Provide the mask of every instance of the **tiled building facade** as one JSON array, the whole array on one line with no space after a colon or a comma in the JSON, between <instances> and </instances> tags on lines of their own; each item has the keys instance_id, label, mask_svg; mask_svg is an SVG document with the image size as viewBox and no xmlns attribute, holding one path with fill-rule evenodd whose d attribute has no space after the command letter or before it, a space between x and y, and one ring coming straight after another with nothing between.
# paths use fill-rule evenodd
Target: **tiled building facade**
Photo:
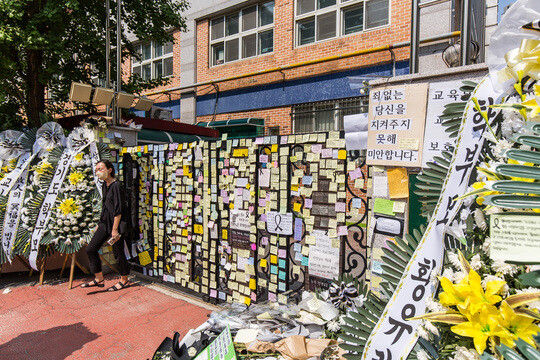
<instances>
[{"instance_id":1,"label":"tiled building facade","mask_svg":"<svg viewBox=\"0 0 540 360\"><path fill-rule=\"evenodd\" d=\"M174 31L175 43L163 46L156 44L140 44L143 62L133 63L129 60L124 63L124 77L136 72L146 79L160 75L171 76L169 85L149 91L149 96L156 99L156 106L171 109L175 120L192 124L214 120L226 120L251 117L264 119L264 133L281 134L342 129L343 115L367 111L366 102L360 91L362 79L408 74L409 47L382 51L278 71L273 69L382 46L410 41L411 17L411 0L285 0L265 1L211 0L203 2L192 2L190 10L186 13L188 32ZM444 34L454 30L451 16L455 0L431 7L429 15L438 20L431 30L423 28L421 33L424 37ZM264 74L208 84L213 81L261 71L270 71ZM445 66L439 54L431 62L431 67ZM431 45L440 50L449 44L449 39ZM192 87L197 82L205 85Z\"/></svg>"}]
</instances>

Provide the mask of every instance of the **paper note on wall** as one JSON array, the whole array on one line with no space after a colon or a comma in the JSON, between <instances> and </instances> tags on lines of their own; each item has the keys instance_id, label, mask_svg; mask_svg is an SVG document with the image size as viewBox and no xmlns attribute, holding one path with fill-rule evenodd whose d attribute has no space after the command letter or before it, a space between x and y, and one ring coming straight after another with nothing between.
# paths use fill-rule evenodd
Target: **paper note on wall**
<instances>
[{"instance_id":1,"label":"paper note on wall","mask_svg":"<svg viewBox=\"0 0 540 360\"><path fill-rule=\"evenodd\" d=\"M339 275L339 266L335 266L339 263L339 248L333 247L331 238L328 236L326 231L319 230L315 230L311 233L316 237L316 244L310 246L309 257L309 274L312 276L316 276L328 279L336 279Z\"/></svg>"},{"instance_id":2,"label":"paper note on wall","mask_svg":"<svg viewBox=\"0 0 540 360\"><path fill-rule=\"evenodd\" d=\"M389 193L389 198L408 198L409 196L408 176L406 168L394 168L387 170L387 174Z\"/></svg>"},{"instance_id":3,"label":"paper note on wall","mask_svg":"<svg viewBox=\"0 0 540 360\"><path fill-rule=\"evenodd\" d=\"M490 236L491 240L490 253L490 257L494 260L515 261L529 263L533 263L538 262L538 255L540 252L540 223L538 215L524 215L492 214L490 222Z\"/></svg>"}]
</instances>

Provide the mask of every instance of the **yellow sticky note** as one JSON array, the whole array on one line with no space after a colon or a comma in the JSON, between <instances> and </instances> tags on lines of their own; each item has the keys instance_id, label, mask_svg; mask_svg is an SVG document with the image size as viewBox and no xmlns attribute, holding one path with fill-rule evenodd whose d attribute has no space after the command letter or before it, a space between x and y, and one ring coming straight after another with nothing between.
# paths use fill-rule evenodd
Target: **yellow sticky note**
<instances>
[{"instance_id":1,"label":"yellow sticky note","mask_svg":"<svg viewBox=\"0 0 540 360\"><path fill-rule=\"evenodd\" d=\"M267 266L267 260L265 259L261 259L260 261L260 265L262 268L266 268Z\"/></svg>"},{"instance_id":2,"label":"yellow sticky note","mask_svg":"<svg viewBox=\"0 0 540 360\"><path fill-rule=\"evenodd\" d=\"M404 168L395 168L393 169L387 169L387 176L388 180L389 194L390 198L409 198L409 187L407 170Z\"/></svg>"},{"instance_id":3,"label":"yellow sticky note","mask_svg":"<svg viewBox=\"0 0 540 360\"><path fill-rule=\"evenodd\" d=\"M294 203L293 206L293 211L298 212L302 211L301 210L301 204L299 203Z\"/></svg>"},{"instance_id":4,"label":"yellow sticky note","mask_svg":"<svg viewBox=\"0 0 540 360\"><path fill-rule=\"evenodd\" d=\"M338 159L343 160L347 159L346 158L346 154L347 156L346 150L339 150L338 153Z\"/></svg>"},{"instance_id":5,"label":"yellow sticky note","mask_svg":"<svg viewBox=\"0 0 540 360\"><path fill-rule=\"evenodd\" d=\"M298 191L298 185L291 185L291 191Z\"/></svg>"},{"instance_id":6,"label":"yellow sticky note","mask_svg":"<svg viewBox=\"0 0 540 360\"><path fill-rule=\"evenodd\" d=\"M277 144L273 144L271 148L271 152L277 152L278 148L278 145Z\"/></svg>"},{"instance_id":7,"label":"yellow sticky note","mask_svg":"<svg viewBox=\"0 0 540 360\"><path fill-rule=\"evenodd\" d=\"M249 306L251 302L251 298L246 296L244 298L244 303L248 306Z\"/></svg>"},{"instance_id":8,"label":"yellow sticky note","mask_svg":"<svg viewBox=\"0 0 540 360\"><path fill-rule=\"evenodd\" d=\"M257 289L256 288L256 283L255 279L251 278L249 282L249 288L253 290Z\"/></svg>"},{"instance_id":9,"label":"yellow sticky note","mask_svg":"<svg viewBox=\"0 0 540 360\"><path fill-rule=\"evenodd\" d=\"M199 234L203 234L203 226L200 224L194 224L194 233Z\"/></svg>"},{"instance_id":10,"label":"yellow sticky note","mask_svg":"<svg viewBox=\"0 0 540 360\"><path fill-rule=\"evenodd\" d=\"M402 150L415 150L415 151L419 149L419 139L415 138L400 138L398 144L398 148Z\"/></svg>"},{"instance_id":11,"label":"yellow sticky note","mask_svg":"<svg viewBox=\"0 0 540 360\"><path fill-rule=\"evenodd\" d=\"M223 229L222 232L222 238L224 239L228 239L228 233L226 229Z\"/></svg>"},{"instance_id":12,"label":"yellow sticky note","mask_svg":"<svg viewBox=\"0 0 540 360\"><path fill-rule=\"evenodd\" d=\"M144 251L144 252L138 254L140 264L143 266L145 266L152 262L152 259L151 259L148 251Z\"/></svg>"},{"instance_id":13,"label":"yellow sticky note","mask_svg":"<svg viewBox=\"0 0 540 360\"><path fill-rule=\"evenodd\" d=\"M229 206L230 209L234 209L234 203L230 203Z\"/></svg>"},{"instance_id":14,"label":"yellow sticky note","mask_svg":"<svg viewBox=\"0 0 540 360\"><path fill-rule=\"evenodd\" d=\"M187 237L188 235L188 230L187 229L183 229L182 232L182 236Z\"/></svg>"},{"instance_id":15,"label":"yellow sticky note","mask_svg":"<svg viewBox=\"0 0 540 360\"><path fill-rule=\"evenodd\" d=\"M273 264L277 264L278 260L277 256L275 255L271 255L270 258L271 263Z\"/></svg>"}]
</instances>

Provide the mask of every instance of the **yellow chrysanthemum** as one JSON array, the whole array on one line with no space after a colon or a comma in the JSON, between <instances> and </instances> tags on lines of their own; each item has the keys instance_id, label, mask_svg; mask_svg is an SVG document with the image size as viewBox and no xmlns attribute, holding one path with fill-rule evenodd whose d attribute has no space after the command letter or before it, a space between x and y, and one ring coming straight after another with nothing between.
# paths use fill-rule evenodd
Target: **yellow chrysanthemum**
<instances>
[{"instance_id":1,"label":"yellow chrysanthemum","mask_svg":"<svg viewBox=\"0 0 540 360\"><path fill-rule=\"evenodd\" d=\"M74 202L76 201L72 198L67 198L60 203L59 207L58 207L61 212L62 210L63 215L73 214L78 212L79 210L79 206Z\"/></svg>"},{"instance_id":2,"label":"yellow chrysanthemum","mask_svg":"<svg viewBox=\"0 0 540 360\"><path fill-rule=\"evenodd\" d=\"M79 154L75 155L74 159L77 161L81 161L83 158L84 154L81 152L82 153L77 153Z\"/></svg>"},{"instance_id":3,"label":"yellow chrysanthemum","mask_svg":"<svg viewBox=\"0 0 540 360\"><path fill-rule=\"evenodd\" d=\"M68 176L69 181L71 185L77 185L84 177L84 176L81 172L75 171Z\"/></svg>"},{"instance_id":4,"label":"yellow chrysanthemum","mask_svg":"<svg viewBox=\"0 0 540 360\"><path fill-rule=\"evenodd\" d=\"M40 175L44 174L48 169L52 169L52 164L45 160L40 165L36 167L35 171Z\"/></svg>"}]
</instances>

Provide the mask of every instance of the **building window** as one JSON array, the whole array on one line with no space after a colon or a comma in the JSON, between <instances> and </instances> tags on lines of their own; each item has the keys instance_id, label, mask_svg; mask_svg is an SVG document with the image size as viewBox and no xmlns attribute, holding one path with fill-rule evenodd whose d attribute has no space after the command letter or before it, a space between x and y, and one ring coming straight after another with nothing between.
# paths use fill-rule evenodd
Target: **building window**
<instances>
[{"instance_id":1,"label":"building window","mask_svg":"<svg viewBox=\"0 0 540 360\"><path fill-rule=\"evenodd\" d=\"M106 79L102 78L99 78L99 76L97 76L98 71L97 68L93 62L91 65L90 63L90 69L92 73L91 80L91 81L95 86L102 87L106 87Z\"/></svg>"},{"instance_id":2,"label":"building window","mask_svg":"<svg viewBox=\"0 0 540 360\"><path fill-rule=\"evenodd\" d=\"M135 47L140 59L132 56L132 75L138 74L143 80L149 80L161 77L168 77L173 75L173 42L162 44L152 41L147 43L143 43L135 46Z\"/></svg>"},{"instance_id":3,"label":"building window","mask_svg":"<svg viewBox=\"0 0 540 360\"><path fill-rule=\"evenodd\" d=\"M215 18L210 21L210 52L211 66L219 65L230 62L266 54L273 52L274 44L274 1L270 1L265 3L254 5L237 12Z\"/></svg>"},{"instance_id":4,"label":"building window","mask_svg":"<svg viewBox=\"0 0 540 360\"><path fill-rule=\"evenodd\" d=\"M365 113L368 111L368 101L367 97L355 98L296 105L292 107L292 113L293 133L302 133L321 132L339 130L343 130L343 116L352 114Z\"/></svg>"},{"instance_id":5,"label":"building window","mask_svg":"<svg viewBox=\"0 0 540 360\"><path fill-rule=\"evenodd\" d=\"M389 0L296 0L295 22L296 24L296 45L299 46L351 34L386 25L389 23Z\"/></svg>"}]
</instances>

